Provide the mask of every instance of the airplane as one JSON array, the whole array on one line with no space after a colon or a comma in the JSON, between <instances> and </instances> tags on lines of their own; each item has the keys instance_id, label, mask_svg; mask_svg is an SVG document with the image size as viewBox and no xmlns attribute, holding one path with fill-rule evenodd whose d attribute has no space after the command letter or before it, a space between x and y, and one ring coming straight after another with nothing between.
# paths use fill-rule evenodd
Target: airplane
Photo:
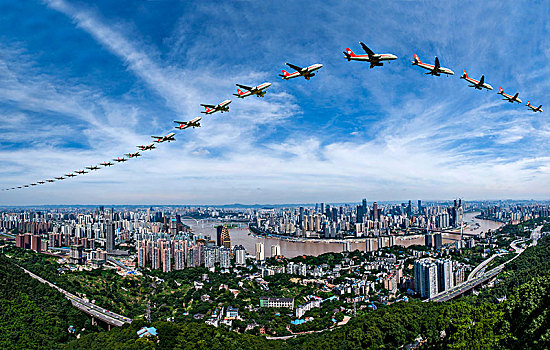
<instances>
[{"instance_id":1,"label":"airplane","mask_svg":"<svg viewBox=\"0 0 550 350\"><path fill-rule=\"evenodd\" d=\"M55 179L60 180L66 179L63 177L55 177Z\"/></svg>"},{"instance_id":2,"label":"airplane","mask_svg":"<svg viewBox=\"0 0 550 350\"><path fill-rule=\"evenodd\" d=\"M24 188L21 186L16 187L19 189Z\"/></svg>"},{"instance_id":3,"label":"airplane","mask_svg":"<svg viewBox=\"0 0 550 350\"><path fill-rule=\"evenodd\" d=\"M505 93L504 92L502 88L503 87L500 87L500 91L496 94L499 94L503 96L505 98L502 100L506 100L511 103L515 102L522 103L522 100L518 98L519 93L517 93L513 96L510 95Z\"/></svg>"},{"instance_id":4,"label":"airplane","mask_svg":"<svg viewBox=\"0 0 550 350\"><path fill-rule=\"evenodd\" d=\"M201 106L205 107L205 111L204 111L200 113L208 114L212 114L216 112L220 111L221 113L230 111L229 110L229 106L228 106L231 102L231 100L226 100L216 105L205 104L201 104Z\"/></svg>"},{"instance_id":5,"label":"airplane","mask_svg":"<svg viewBox=\"0 0 550 350\"><path fill-rule=\"evenodd\" d=\"M99 164L102 165L105 167L109 167L115 164L112 163L110 162L104 162Z\"/></svg>"},{"instance_id":6,"label":"airplane","mask_svg":"<svg viewBox=\"0 0 550 350\"><path fill-rule=\"evenodd\" d=\"M69 174L65 174L66 177L73 177L77 176L77 175L70 173Z\"/></svg>"},{"instance_id":7,"label":"airplane","mask_svg":"<svg viewBox=\"0 0 550 350\"><path fill-rule=\"evenodd\" d=\"M323 65L319 64L314 64L310 66L304 68L294 65L290 63L286 63L286 65L287 65L296 71L297 72L291 73L286 72L288 71L282 70L282 74L278 74L283 78L281 79L288 80L296 77L303 76L308 81L311 77L315 76L315 73L311 73L323 67Z\"/></svg>"},{"instance_id":8,"label":"airplane","mask_svg":"<svg viewBox=\"0 0 550 350\"><path fill-rule=\"evenodd\" d=\"M345 58L349 61L353 60L356 61L365 61L370 62L370 67L371 69L376 66L383 66L383 61L389 61L397 59L397 56L390 54L376 54L362 42L359 42L363 49L367 54L365 55L356 55L350 48L346 48L346 51L344 51Z\"/></svg>"},{"instance_id":9,"label":"airplane","mask_svg":"<svg viewBox=\"0 0 550 350\"><path fill-rule=\"evenodd\" d=\"M138 152L134 152L136 153L132 153L124 154L130 158L138 157L142 155Z\"/></svg>"},{"instance_id":10,"label":"airplane","mask_svg":"<svg viewBox=\"0 0 550 350\"><path fill-rule=\"evenodd\" d=\"M99 168L98 166L92 165L94 166L86 167L86 169L93 170L98 170Z\"/></svg>"},{"instance_id":11,"label":"airplane","mask_svg":"<svg viewBox=\"0 0 550 350\"><path fill-rule=\"evenodd\" d=\"M36 186L38 184L34 183L29 184L32 186Z\"/></svg>"},{"instance_id":12,"label":"airplane","mask_svg":"<svg viewBox=\"0 0 550 350\"><path fill-rule=\"evenodd\" d=\"M153 142L160 143L173 141L177 140L174 138L175 134L175 133L172 132L164 136L150 136L155 139L157 139Z\"/></svg>"},{"instance_id":13,"label":"airplane","mask_svg":"<svg viewBox=\"0 0 550 350\"><path fill-rule=\"evenodd\" d=\"M463 70L463 74L460 78L465 80L472 84L473 85L469 85L469 87L473 87L480 90L484 88L488 90L493 90L492 86L484 82L484 75L482 75L479 81L469 77L466 72L467 71Z\"/></svg>"},{"instance_id":14,"label":"airplane","mask_svg":"<svg viewBox=\"0 0 550 350\"><path fill-rule=\"evenodd\" d=\"M46 182L43 181L39 181L36 183L40 184L44 184Z\"/></svg>"},{"instance_id":15,"label":"airplane","mask_svg":"<svg viewBox=\"0 0 550 350\"><path fill-rule=\"evenodd\" d=\"M526 106L532 110L534 112L543 112L542 107L542 105L541 105L537 107L533 107L535 106L531 105L529 101L527 99L527 103Z\"/></svg>"},{"instance_id":16,"label":"airplane","mask_svg":"<svg viewBox=\"0 0 550 350\"><path fill-rule=\"evenodd\" d=\"M202 117L197 117L187 122L183 121L174 121L174 123L180 124L174 128L178 129L183 130L190 127L194 128L197 127L201 127L200 122L202 119Z\"/></svg>"},{"instance_id":17,"label":"airplane","mask_svg":"<svg viewBox=\"0 0 550 350\"><path fill-rule=\"evenodd\" d=\"M80 174L84 174L89 173L87 171L83 170L79 170L75 171L75 173Z\"/></svg>"},{"instance_id":18,"label":"airplane","mask_svg":"<svg viewBox=\"0 0 550 350\"><path fill-rule=\"evenodd\" d=\"M22 187L29 187L29 185L25 185Z\"/></svg>"},{"instance_id":19,"label":"airplane","mask_svg":"<svg viewBox=\"0 0 550 350\"><path fill-rule=\"evenodd\" d=\"M49 180L45 180L50 183L52 183L56 181L52 179L47 179Z\"/></svg>"},{"instance_id":20,"label":"airplane","mask_svg":"<svg viewBox=\"0 0 550 350\"><path fill-rule=\"evenodd\" d=\"M255 95L259 97L264 97L266 93L264 90L271 86L271 83L266 82L255 87L251 87L244 85L237 84L235 85L243 89L248 90L244 92L239 89L237 89L238 94L232 94L240 98L244 98L248 96Z\"/></svg>"},{"instance_id":21,"label":"airplane","mask_svg":"<svg viewBox=\"0 0 550 350\"><path fill-rule=\"evenodd\" d=\"M124 158L117 158L112 160L115 160L113 161L120 162L125 162L128 160Z\"/></svg>"},{"instance_id":22,"label":"airplane","mask_svg":"<svg viewBox=\"0 0 550 350\"><path fill-rule=\"evenodd\" d=\"M157 149L156 148L154 144L155 143L152 143L148 145L140 145L135 147L139 148L142 151Z\"/></svg>"},{"instance_id":23,"label":"airplane","mask_svg":"<svg viewBox=\"0 0 550 350\"><path fill-rule=\"evenodd\" d=\"M435 57L435 61L434 65L432 65L425 63L421 62L417 54L414 54L414 60L411 65L416 65L422 68L429 70L430 71L424 74L429 74L437 76L440 76L440 73L447 74L447 76L450 75L454 75L454 72L448 68L442 67L441 68L440 63L438 57Z\"/></svg>"}]
</instances>

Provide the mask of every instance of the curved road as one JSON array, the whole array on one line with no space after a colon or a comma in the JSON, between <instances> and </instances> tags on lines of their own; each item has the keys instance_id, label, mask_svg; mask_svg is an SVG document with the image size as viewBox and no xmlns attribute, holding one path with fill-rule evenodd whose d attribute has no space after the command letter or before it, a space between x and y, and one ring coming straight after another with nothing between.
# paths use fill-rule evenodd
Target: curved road
<instances>
[{"instance_id":1,"label":"curved road","mask_svg":"<svg viewBox=\"0 0 550 350\"><path fill-rule=\"evenodd\" d=\"M115 313L91 303L73 294L68 292L35 274L20 266L19 267L32 277L36 279L40 282L48 285L56 289L61 293L76 307L82 311L103 321L111 325L120 326L126 323L132 323L132 319Z\"/></svg>"}]
</instances>

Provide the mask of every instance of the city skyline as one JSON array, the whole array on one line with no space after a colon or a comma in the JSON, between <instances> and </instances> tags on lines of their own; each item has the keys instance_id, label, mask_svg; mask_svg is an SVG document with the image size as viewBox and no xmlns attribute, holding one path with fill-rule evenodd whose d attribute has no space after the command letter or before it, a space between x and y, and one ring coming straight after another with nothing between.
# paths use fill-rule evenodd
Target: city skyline
<instances>
[{"instance_id":1,"label":"city skyline","mask_svg":"<svg viewBox=\"0 0 550 350\"><path fill-rule=\"evenodd\" d=\"M544 106L545 91L550 87L548 26L539 14L544 12L544 4L504 3L465 4L458 2L433 5L428 19L424 4L385 4L376 7L352 3L320 5L306 11L295 11L307 5L302 2L291 7L243 3L220 4L148 2L132 8L104 1L91 6L81 2L51 1L2 5L0 32L0 125L2 187L20 185L103 161L133 150L153 135L168 132L174 119L199 117L200 103L219 103L235 92L235 83L254 84L266 81L274 83L264 99L233 100L230 112L203 117L203 127L181 133L178 140L138 159L74 179L0 195L0 206L90 203L135 204L149 202L172 204L256 203L347 202L366 193L380 201L404 198L464 198L469 201L485 198L549 199L550 159L544 152L549 132L544 113L532 113L524 106L508 104L495 93L470 89L457 77L430 77L409 64L415 52L428 63L437 55L443 65L459 73L463 67L476 80L484 73L488 82L507 91L519 91L519 97ZM347 62L341 53L347 46L359 51L358 41L363 41L377 52L394 52L399 59L372 70L359 62ZM282 81L277 78L286 61L305 66L316 62L325 65L312 80ZM521 52L521 64L512 52Z\"/></svg>"}]
</instances>

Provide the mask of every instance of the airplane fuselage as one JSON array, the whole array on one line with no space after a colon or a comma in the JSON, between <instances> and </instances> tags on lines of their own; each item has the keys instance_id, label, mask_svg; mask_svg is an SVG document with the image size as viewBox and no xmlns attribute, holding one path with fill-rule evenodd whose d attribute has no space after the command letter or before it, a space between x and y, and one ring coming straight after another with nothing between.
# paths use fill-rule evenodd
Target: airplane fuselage
<instances>
[{"instance_id":1,"label":"airplane fuselage","mask_svg":"<svg viewBox=\"0 0 550 350\"><path fill-rule=\"evenodd\" d=\"M288 80L294 78L302 76L307 80L308 80L316 74L313 72L323 67L323 65L321 64L315 64L310 66L309 66L302 69L302 70L291 73L287 73L286 71L283 71L282 79Z\"/></svg>"},{"instance_id":2,"label":"airplane fuselage","mask_svg":"<svg viewBox=\"0 0 550 350\"><path fill-rule=\"evenodd\" d=\"M358 61L374 62L385 61L391 61L397 59L397 56L396 56L392 54L379 54L372 56L372 57L367 54L359 55L352 55L351 56L352 52L348 51L348 56L345 57L349 60Z\"/></svg>"},{"instance_id":3,"label":"airplane fuselage","mask_svg":"<svg viewBox=\"0 0 550 350\"><path fill-rule=\"evenodd\" d=\"M504 98L504 100L506 100L511 103L515 102L522 103L522 100L515 96L510 95L505 93L501 90L501 91L496 94L498 94L502 95Z\"/></svg>"},{"instance_id":4,"label":"airplane fuselage","mask_svg":"<svg viewBox=\"0 0 550 350\"><path fill-rule=\"evenodd\" d=\"M456 73L454 72L448 68L442 67L437 68L437 70L436 70L434 65L418 61L414 61L412 64L421 68L423 68L432 72L432 74L436 76L440 76L442 74L441 73L449 75L453 75Z\"/></svg>"},{"instance_id":5,"label":"airplane fuselage","mask_svg":"<svg viewBox=\"0 0 550 350\"><path fill-rule=\"evenodd\" d=\"M259 97L264 97L266 93L266 91L262 91L273 85L270 83L266 82L255 87L242 93L237 94L237 97L242 98L253 95L257 95Z\"/></svg>"},{"instance_id":6,"label":"airplane fuselage","mask_svg":"<svg viewBox=\"0 0 550 350\"><path fill-rule=\"evenodd\" d=\"M473 88L480 90L483 88L487 89L488 90L493 90L493 88L491 85L484 82L483 84L480 84L480 81L471 78L465 74L464 74L460 77L473 85L470 85L470 87L475 87Z\"/></svg>"}]
</instances>

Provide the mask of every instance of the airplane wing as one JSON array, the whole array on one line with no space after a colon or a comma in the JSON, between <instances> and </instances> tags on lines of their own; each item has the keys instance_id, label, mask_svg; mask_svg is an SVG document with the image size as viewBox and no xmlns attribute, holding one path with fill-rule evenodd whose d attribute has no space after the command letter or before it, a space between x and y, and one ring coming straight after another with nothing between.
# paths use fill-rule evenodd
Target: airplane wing
<instances>
[{"instance_id":1,"label":"airplane wing","mask_svg":"<svg viewBox=\"0 0 550 350\"><path fill-rule=\"evenodd\" d=\"M292 64L290 63L286 63L286 65L287 65L293 69L299 72L301 72L303 68L300 67Z\"/></svg>"},{"instance_id":2,"label":"airplane wing","mask_svg":"<svg viewBox=\"0 0 550 350\"><path fill-rule=\"evenodd\" d=\"M245 85L237 84L235 85L246 90L250 91L254 88L252 87L247 86Z\"/></svg>"},{"instance_id":3,"label":"airplane wing","mask_svg":"<svg viewBox=\"0 0 550 350\"><path fill-rule=\"evenodd\" d=\"M520 93L516 93L512 98L513 99L517 99L517 98L519 94Z\"/></svg>"},{"instance_id":4,"label":"airplane wing","mask_svg":"<svg viewBox=\"0 0 550 350\"><path fill-rule=\"evenodd\" d=\"M484 75L482 75L480 79L479 84L480 86L484 84Z\"/></svg>"},{"instance_id":5,"label":"airplane wing","mask_svg":"<svg viewBox=\"0 0 550 350\"><path fill-rule=\"evenodd\" d=\"M201 106L210 108L214 108L216 107L215 105L207 104L201 104Z\"/></svg>"},{"instance_id":6,"label":"airplane wing","mask_svg":"<svg viewBox=\"0 0 550 350\"><path fill-rule=\"evenodd\" d=\"M440 63L438 57L435 57L435 69L436 71L440 69L441 65L440 67Z\"/></svg>"},{"instance_id":7,"label":"airplane wing","mask_svg":"<svg viewBox=\"0 0 550 350\"><path fill-rule=\"evenodd\" d=\"M375 56L376 54L362 42L360 42L360 44L365 52L370 56Z\"/></svg>"}]
</instances>

